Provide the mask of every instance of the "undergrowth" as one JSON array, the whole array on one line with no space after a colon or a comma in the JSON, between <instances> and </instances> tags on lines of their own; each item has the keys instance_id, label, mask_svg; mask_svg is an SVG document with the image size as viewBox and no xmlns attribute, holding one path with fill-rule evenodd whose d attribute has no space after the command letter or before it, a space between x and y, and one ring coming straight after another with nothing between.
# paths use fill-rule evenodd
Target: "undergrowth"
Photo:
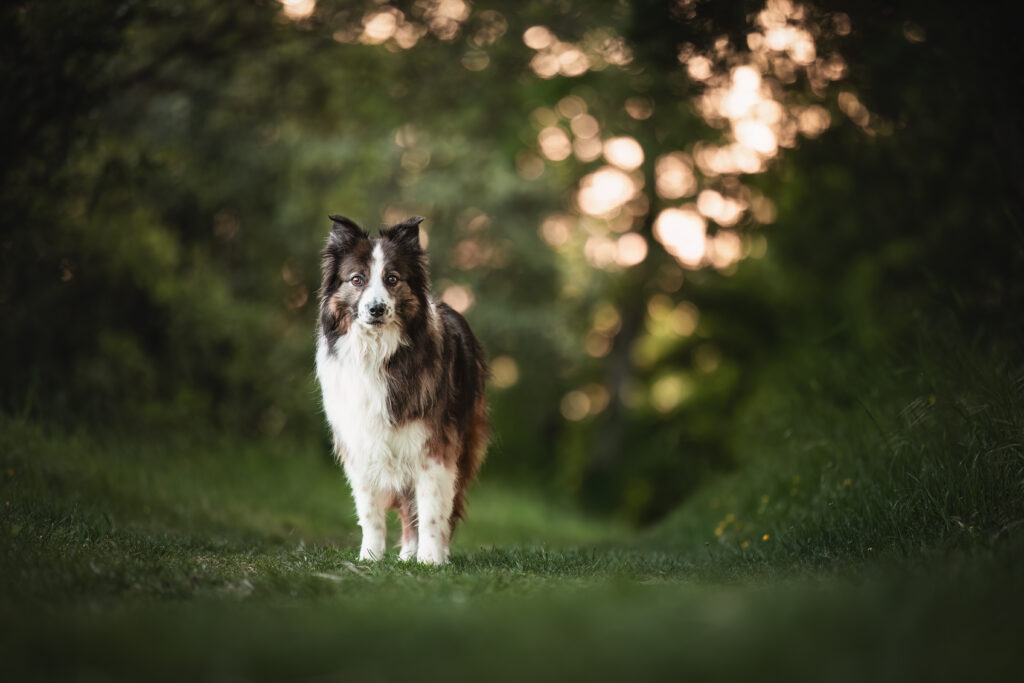
<instances>
[{"instance_id":1,"label":"undergrowth","mask_svg":"<svg viewBox=\"0 0 1024 683\"><path fill-rule=\"evenodd\" d=\"M812 569L870 561L879 556L902 561L924 553L985 549L1019 536L1024 517L1024 368L963 352L936 357L920 354L912 366L883 360L870 367L847 358L826 360L811 355L804 365L791 365L754 398L735 433L734 446L743 459L738 470L705 486L648 536L647 543L699 556L703 548L713 565Z\"/></svg>"}]
</instances>

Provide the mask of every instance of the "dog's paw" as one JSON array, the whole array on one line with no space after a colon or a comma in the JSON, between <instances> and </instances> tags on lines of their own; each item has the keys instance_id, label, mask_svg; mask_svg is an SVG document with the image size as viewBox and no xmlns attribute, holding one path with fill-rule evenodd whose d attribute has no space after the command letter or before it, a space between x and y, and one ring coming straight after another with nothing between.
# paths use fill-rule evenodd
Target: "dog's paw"
<instances>
[{"instance_id":1,"label":"dog's paw","mask_svg":"<svg viewBox=\"0 0 1024 683\"><path fill-rule=\"evenodd\" d=\"M417 561L422 564L431 565L440 565L447 563L447 554L444 549L437 547L432 548L426 547L421 547L417 554Z\"/></svg>"},{"instance_id":2,"label":"dog's paw","mask_svg":"<svg viewBox=\"0 0 1024 683\"><path fill-rule=\"evenodd\" d=\"M358 559L361 561L368 561L373 562L383 559L384 553L383 551L376 551L373 549L363 547L361 550Z\"/></svg>"}]
</instances>

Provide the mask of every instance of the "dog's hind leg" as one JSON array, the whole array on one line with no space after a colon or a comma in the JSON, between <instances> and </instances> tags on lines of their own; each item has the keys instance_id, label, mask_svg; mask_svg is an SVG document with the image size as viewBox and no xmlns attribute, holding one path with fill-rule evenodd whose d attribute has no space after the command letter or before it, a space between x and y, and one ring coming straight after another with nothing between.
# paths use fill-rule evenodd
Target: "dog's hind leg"
<instances>
[{"instance_id":1,"label":"dog's hind leg","mask_svg":"<svg viewBox=\"0 0 1024 683\"><path fill-rule=\"evenodd\" d=\"M398 509L402 525L401 547L399 557L403 561L408 561L416 558L418 547L418 523L416 511L416 501L413 493L409 491L400 497Z\"/></svg>"},{"instance_id":2,"label":"dog's hind leg","mask_svg":"<svg viewBox=\"0 0 1024 683\"><path fill-rule=\"evenodd\" d=\"M429 457L425 460L416 483L416 502L419 526L419 546L417 552L417 560L422 563L431 564L442 564L448 560L451 535L451 520L456 489L457 472L454 466L449 467L435 458Z\"/></svg>"}]
</instances>

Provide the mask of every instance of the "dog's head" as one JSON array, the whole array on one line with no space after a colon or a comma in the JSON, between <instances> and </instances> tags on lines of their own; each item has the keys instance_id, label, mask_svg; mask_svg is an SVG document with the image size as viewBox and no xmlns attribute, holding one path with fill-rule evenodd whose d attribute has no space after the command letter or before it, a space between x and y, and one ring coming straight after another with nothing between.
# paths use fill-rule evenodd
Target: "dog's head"
<instances>
[{"instance_id":1,"label":"dog's head","mask_svg":"<svg viewBox=\"0 0 1024 683\"><path fill-rule=\"evenodd\" d=\"M423 312L427 304L426 298L429 291L426 257L419 243L419 225L424 218L414 217L380 231L380 237L372 238L354 222L342 216L332 215L333 227L322 255L321 322L324 333L331 337L347 334L354 324L365 330L378 329L391 325L406 326Z\"/></svg>"}]
</instances>

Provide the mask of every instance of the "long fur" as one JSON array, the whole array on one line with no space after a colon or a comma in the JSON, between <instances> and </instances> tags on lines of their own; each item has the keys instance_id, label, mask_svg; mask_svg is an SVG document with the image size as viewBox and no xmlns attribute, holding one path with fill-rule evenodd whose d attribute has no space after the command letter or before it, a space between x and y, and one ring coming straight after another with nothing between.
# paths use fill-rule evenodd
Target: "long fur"
<instances>
[{"instance_id":1,"label":"long fur","mask_svg":"<svg viewBox=\"0 0 1024 683\"><path fill-rule=\"evenodd\" d=\"M485 387L488 372L482 348L461 315L431 295L426 255L419 245L419 218L412 218L383 230L375 239L346 217L331 216L333 227L322 255L322 276L317 341L317 372L323 395L325 413L334 437L335 452L352 486L363 537L361 559L381 559L385 543L384 520L387 509L398 508L403 524L401 558L433 563L446 562L456 521L464 516L466 486L475 478L484 456L489 431Z\"/></svg>"}]
</instances>

